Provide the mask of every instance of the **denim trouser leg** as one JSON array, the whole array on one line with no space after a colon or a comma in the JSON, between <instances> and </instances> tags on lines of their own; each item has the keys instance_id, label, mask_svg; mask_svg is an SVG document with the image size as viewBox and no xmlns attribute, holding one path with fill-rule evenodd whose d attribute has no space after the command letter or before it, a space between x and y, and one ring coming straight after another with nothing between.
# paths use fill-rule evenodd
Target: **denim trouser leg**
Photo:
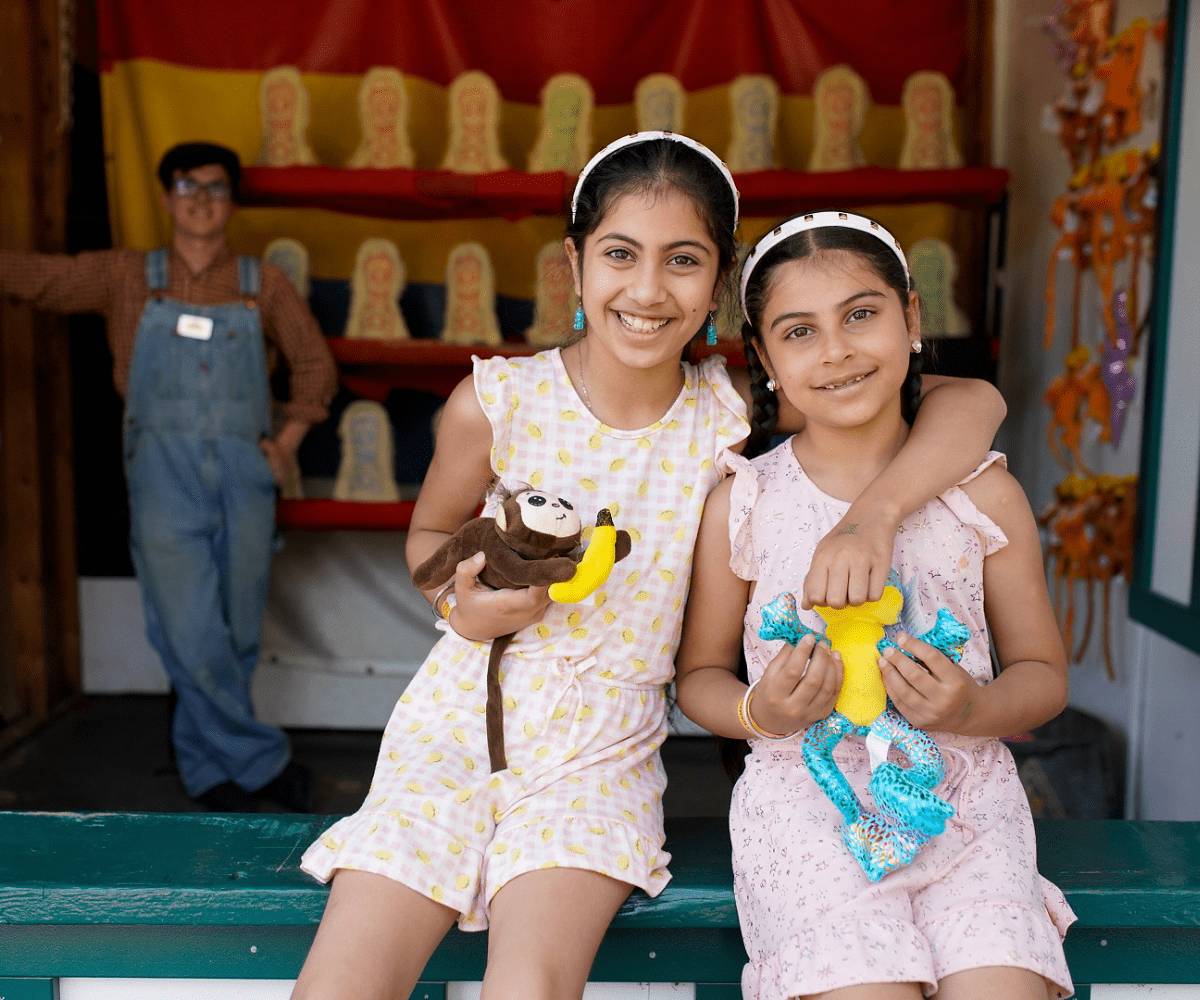
<instances>
[{"instance_id":1,"label":"denim trouser leg","mask_svg":"<svg viewBox=\"0 0 1200 1000\"><path fill-rule=\"evenodd\" d=\"M148 432L142 435L130 468L131 547L144 601L148 639L160 656L179 698L173 732L180 775L191 796L228 779L253 792L281 772L290 755L286 733L255 718L249 690L257 657L273 539L274 492L269 470L256 444L233 436L207 442L185 433Z\"/></svg>"}]
</instances>

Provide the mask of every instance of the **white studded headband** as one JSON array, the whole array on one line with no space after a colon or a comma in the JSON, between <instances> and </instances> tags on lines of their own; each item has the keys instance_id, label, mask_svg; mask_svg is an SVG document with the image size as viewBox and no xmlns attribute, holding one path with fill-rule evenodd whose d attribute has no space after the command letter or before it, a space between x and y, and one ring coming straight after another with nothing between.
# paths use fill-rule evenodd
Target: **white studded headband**
<instances>
[{"instance_id":1,"label":"white studded headband","mask_svg":"<svg viewBox=\"0 0 1200 1000\"><path fill-rule=\"evenodd\" d=\"M591 158L579 174L571 200L571 222L575 221L578 200L586 178L599 162L621 149L636 144L658 140L665 140L678 142L700 153L717 167L730 187L734 200L734 215L733 224L736 229L739 216L739 193L730 171L719 157L704 145L689 137L679 134L666 131L645 131L630 134L614 141L602 149Z\"/></svg>"},{"instance_id":2,"label":"white studded headband","mask_svg":"<svg viewBox=\"0 0 1200 1000\"><path fill-rule=\"evenodd\" d=\"M912 284L905 255L897 240L887 229L868 218L850 213L834 211L824 211L794 217L774 229L760 240L748 253L743 266L740 284L740 297L743 313L748 321L752 321L746 309L746 291L750 277L756 265L778 244L794 235L811 229L834 227L854 229L876 237L895 253L903 268L906 279Z\"/></svg>"}]
</instances>

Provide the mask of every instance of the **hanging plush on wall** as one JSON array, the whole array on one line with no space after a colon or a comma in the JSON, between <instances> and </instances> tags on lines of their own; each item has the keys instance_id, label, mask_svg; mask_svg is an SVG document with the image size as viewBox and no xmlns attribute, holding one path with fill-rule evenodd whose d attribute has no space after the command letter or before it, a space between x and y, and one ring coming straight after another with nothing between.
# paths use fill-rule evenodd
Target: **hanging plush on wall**
<instances>
[{"instance_id":1,"label":"hanging plush on wall","mask_svg":"<svg viewBox=\"0 0 1200 1000\"><path fill-rule=\"evenodd\" d=\"M291 66L280 66L267 71L260 82L260 106L262 126L262 139L258 162L261 166L280 167L315 164L316 160L307 143L306 135L309 119L309 96L297 69Z\"/></svg>"},{"instance_id":2,"label":"hanging plush on wall","mask_svg":"<svg viewBox=\"0 0 1200 1000\"><path fill-rule=\"evenodd\" d=\"M534 346L543 347L559 346L572 333L574 313L578 306L570 264L562 241L556 240L547 243L540 249L535 260L535 308L533 324L525 331L526 342Z\"/></svg>"},{"instance_id":3,"label":"hanging plush on wall","mask_svg":"<svg viewBox=\"0 0 1200 1000\"><path fill-rule=\"evenodd\" d=\"M953 132L954 90L948 79L940 72L922 71L910 75L905 82L902 93L902 103L905 115L905 134L899 161L900 170L923 170L957 168L962 166L962 157L956 145Z\"/></svg>"},{"instance_id":4,"label":"hanging plush on wall","mask_svg":"<svg viewBox=\"0 0 1200 1000\"><path fill-rule=\"evenodd\" d=\"M732 123L732 138L725 157L726 164L731 172L749 172L774 169L778 167L775 145L779 108L779 87L771 76L760 74L739 75L730 85L729 92Z\"/></svg>"},{"instance_id":5,"label":"hanging plush on wall","mask_svg":"<svg viewBox=\"0 0 1200 1000\"><path fill-rule=\"evenodd\" d=\"M414 155L408 138L408 95L403 79L399 71L391 67L371 67L364 76L358 90L359 118L362 138L358 148L346 165L351 168L371 168L380 169L411 168L414 164Z\"/></svg>"},{"instance_id":6,"label":"hanging plush on wall","mask_svg":"<svg viewBox=\"0 0 1200 1000\"><path fill-rule=\"evenodd\" d=\"M482 71L472 70L460 74L451 84L448 92L449 142L441 169L468 174L476 174L506 170L509 166L500 151L499 134L501 101L499 91L492 79Z\"/></svg>"},{"instance_id":7,"label":"hanging plush on wall","mask_svg":"<svg viewBox=\"0 0 1200 1000\"><path fill-rule=\"evenodd\" d=\"M898 587L888 585L881 600L841 609L818 607L814 609L827 624L824 636L800 622L793 594L785 593L763 607L759 637L796 645L806 634L815 634L843 658L843 685L832 714L805 730L802 746L805 762L813 779L843 816L842 834L846 845L872 882L911 862L932 837L942 832L955 809L931 791L944 777L944 762L940 748L928 734L914 727L889 703L878 665L878 656L886 647L900 648L886 636L886 627L899 623L904 599ZM867 809L836 764L833 752L839 741L852 736L865 737L873 773L868 787L877 811ZM939 609L935 628L917 637L958 663L970 632L944 609ZM893 743L910 760L906 769L886 760Z\"/></svg>"},{"instance_id":8,"label":"hanging plush on wall","mask_svg":"<svg viewBox=\"0 0 1200 1000\"><path fill-rule=\"evenodd\" d=\"M480 517L468 522L413 571L412 580L417 589L429 590L452 581L459 562L483 551L486 564L477 579L494 590L549 586L551 600L574 604L596 590L607 578L613 566L632 550L629 532L615 530L608 509L601 509L586 552L576 553L581 537L581 522L573 502L529 487L507 494L494 517ZM486 723L491 771L496 772L507 768L504 740L500 662L515 632L492 639L487 672Z\"/></svg>"},{"instance_id":9,"label":"hanging plush on wall","mask_svg":"<svg viewBox=\"0 0 1200 1000\"><path fill-rule=\"evenodd\" d=\"M395 340L409 339L410 335L399 306L399 299L406 284L406 271L395 244L384 238L372 238L363 242L358 249L351 281L351 301L344 336L350 338Z\"/></svg>"},{"instance_id":10,"label":"hanging plush on wall","mask_svg":"<svg viewBox=\"0 0 1200 1000\"><path fill-rule=\"evenodd\" d=\"M386 409L379 403L369 400L357 400L349 405L343 413L338 426L338 433L341 443L341 455L333 495L338 500L364 502L395 502L399 500L399 491L394 476L393 440L391 425Z\"/></svg>"},{"instance_id":11,"label":"hanging plush on wall","mask_svg":"<svg viewBox=\"0 0 1200 1000\"><path fill-rule=\"evenodd\" d=\"M1055 603L1068 651L1079 661L1088 647L1095 620L1095 587L1100 587L1102 652L1108 677L1115 677L1109 634L1110 589L1113 578L1129 574L1132 562L1137 477L1099 474L1084 459L1089 442L1120 444L1126 415L1138 389L1131 362L1137 357L1141 317L1138 291L1142 268L1152 246L1156 192L1157 143L1144 150L1132 145L1142 128L1144 105L1156 85L1146 88L1142 62L1149 37L1162 41L1164 20L1154 26L1141 17L1114 34L1117 7L1113 0L1063 0L1045 23L1068 81L1052 109L1059 121L1058 135L1073 173L1064 192L1055 202L1049 217L1058 234L1048 263L1044 346L1051 350L1057 334L1056 288L1059 264L1069 263L1072 273L1069 337L1063 370L1044 391L1051 414L1046 434L1050 451L1067 473L1040 521L1048 532L1047 561L1054 578ZM1087 275L1096 291L1100 323L1087 330L1082 319ZM1087 611L1078 648L1074 648L1076 585L1083 585Z\"/></svg>"},{"instance_id":12,"label":"hanging plush on wall","mask_svg":"<svg viewBox=\"0 0 1200 1000\"><path fill-rule=\"evenodd\" d=\"M537 141L529 156L528 169L530 173L560 170L573 175L580 172L590 157L593 102L592 86L583 77L572 73L560 73L550 78L543 87L541 93L541 117Z\"/></svg>"},{"instance_id":13,"label":"hanging plush on wall","mask_svg":"<svg viewBox=\"0 0 1200 1000\"><path fill-rule=\"evenodd\" d=\"M444 343L498 345L503 342L495 309L495 285L494 274L487 250L476 241L456 245L451 251L446 264L444 321L440 337Z\"/></svg>"},{"instance_id":14,"label":"hanging plush on wall","mask_svg":"<svg viewBox=\"0 0 1200 1000\"><path fill-rule=\"evenodd\" d=\"M814 147L808 166L809 171L839 171L853 169L866 164L859 143L870 98L866 82L847 65L837 65L823 71L813 84Z\"/></svg>"},{"instance_id":15,"label":"hanging plush on wall","mask_svg":"<svg viewBox=\"0 0 1200 1000\"><path fill-rule=\"evenodd\" d=\"M684 116L686 104L686 95L680 82L673 76L663 73L655 73L642 78L636 85L634 99L638 131L666 131L680 133L684 132Z\"/></svg>"}]
</instances>

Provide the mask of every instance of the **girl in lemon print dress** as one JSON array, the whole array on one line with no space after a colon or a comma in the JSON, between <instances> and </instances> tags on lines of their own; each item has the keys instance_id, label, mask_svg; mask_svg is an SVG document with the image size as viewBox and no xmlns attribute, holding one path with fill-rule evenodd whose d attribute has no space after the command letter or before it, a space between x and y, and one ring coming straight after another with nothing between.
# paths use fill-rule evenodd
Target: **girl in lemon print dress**
<instances>
[{"instance_id":1,"label":"girl in lemon print dress","mask_svg":"<svg viewBox=\"0 0 1200 1000\"><path fill-rule=\"evenodd\" d=\"M804 429L763 455L733 458L737 470L710 495L697 541L696 566L678 663L678 702L687 715L716 734L750 739L752 750L731 799L730 820L736 899L749 962L743 971L743 996L757 1000L917 1000L921 997L1044 1000L1072 993L1061 940L1074 917L1061 892L1037 873L1031 813L1010 753L997 737L1034 728L1062 711L1067 695L1066 659L1046 587L1037 527L1024 495L995 452L901 522L889 560L904 598L903 616L890 637L917 661L890 647L877 661L890 703L914 726L929 731L944 757L944 776L932 791L956 812L908 863L872 882L843 839L846 819L806 768L802 730L831 714L843 682L842 661L808 636L795 646L759 637L763 606L797 587L809 567L809 552L913 436L921 355L919 304L899 244L876 222L847 213L822 212L793 218L763 238L749 254L742 275L745 345L763 360L762 393L768 375L807 415ZM865 807L886 814L867 789L886 751L853 737L833 748L834 764ZM959 664L911 635L931 630L942 607L970 631ZM889 822L878 839L889 862L898 825ZM799 611L801 622L819 632L826 628L815 610ZM757 428L748 452L770 437L770 424ZM735 675L743 648L751 688ZM989 631L1002 672L993 681Z\"/></svg>"},{"instance_id":2,"label":"girl in lemon print dress","mask_svg":"<svg viewBox=\"0 0 1200 1000\"><path fill-rule=\"evenodd\" d=\"M694 365L679 358L710 325L736 254L737 191L718 157L691 139L666 133L645 133L619 140L594 157L578 179L566 243L582 307L576 323L587 332L569 346L522 358L481 360L446 403L435 450L413 517L408 543L409 566L418 566L483 505L488 516L497 510L502 489L528 484L573 503L587 526L603 506L633 538L633 549L596 593L579 605L550 604L545 588L491 591L478 584L481 554L459 564L452 593L427 593L446 614L442 637L399 701L385 731L372 787L359 811L328 829L304 854L304 870L333 884L326 911L293 997L407 998L433 949L455 920L463 930L491 929L484 996L580 998L595 952L610 920L634 887L656 896L668 883L661 800L665 782L658 751L666 732L665 685L671 680L695 536L705 498L748 433L748 378L731 381L719 356ZM876 587L876 565L887 560L897 519L964 475L982 456L1004 413L997 393L986 385L946 379L931 395L930 418L917 428L905 459L926 472L913 476L899 463L884 474L847 520L863 530L838 536L821 551L828 582L813 594L834 601ZM488 641L514 631L501 668L507 769L490 774L484 715ZM929 463L965 425L975 445L950 466ZM765 402L785 426L800 426L800 415L782 399Z\"/></svg>"}]
</instances>

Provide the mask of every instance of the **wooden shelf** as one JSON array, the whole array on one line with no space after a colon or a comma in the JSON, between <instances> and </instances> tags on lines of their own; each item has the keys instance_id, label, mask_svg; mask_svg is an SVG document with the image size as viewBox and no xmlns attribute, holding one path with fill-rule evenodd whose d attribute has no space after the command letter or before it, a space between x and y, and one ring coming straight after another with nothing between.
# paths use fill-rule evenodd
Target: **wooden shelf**
<instances>
[{"instance_id":1,"label":"wooden shelf","mask_svg":"<svg viewBox=\"0 0 1200 1000\"><path fill-rule=\"evenodd\" d=\"M415 502L410 500L391 503L354 502L329 499L278 500L276 511L276 523L279 528L310 530L336 530L340 529L359 530L408 531Z\"/></svg>"},{"instance_id":2,"label":"wooden shelf","mask_svg":"<svg viewBox=\"0 0 1200 1000\"><path fill-rule=\"evenodd\" d=\"M409 220L501 217L512 220L532 215L560 215L565 211L575 180L561 172L530 174L511 170L473 176L437 170L371 170L312 166L279 168L247 167L242 171L240 195L243 205L321 208L350 214ZM965 208L978 208L999 201L1008 185L1008 171L991 167L968 167L944 170L910 171L870 166L849 171L814 173L790 170L776 170L736 175L743 217L782 217L803 210L883 204L942 202Z\"/></svg>"}]
</instances>

